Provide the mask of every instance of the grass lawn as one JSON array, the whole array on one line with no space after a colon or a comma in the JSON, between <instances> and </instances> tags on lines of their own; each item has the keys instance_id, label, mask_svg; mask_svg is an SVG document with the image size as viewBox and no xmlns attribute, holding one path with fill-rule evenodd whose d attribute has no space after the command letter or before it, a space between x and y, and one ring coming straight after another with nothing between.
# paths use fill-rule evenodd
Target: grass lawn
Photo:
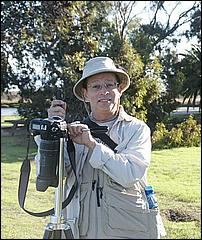
<instances>
[{"instance_id":1,"label":"grass lawn","mask_svg":"<svg viewBox=\"0 0 202 240\"><path fill-rule=\"evenodd\" d=\"M25 159L27 147L27 137L24 135L17 135L12 137L10 136L1 136L1 197L1 235L2 239L42 239L45 225L50 221L50 217L35 217L28 214L23 211L20 207L18 201L18 187L20 174L20 170L22 162ZM35 183L36 179L36 168L35 161L31 161L31 170L28 189L26 198L25 203L25 208L33 212L39 212L47 210L54 207L55 192L55 188L51 188L44 192L40 192L36 191ZM33 157L36 153L36 146L32 139L29 154L31 160Z\"/></svg>"},{"instance_id":2,"label":"grass lawn","mask_svg":"<svg viewBox=\"0 0 202 240\"><path fill-rule=\"evenodd\" d=\"M201 159L199 147L193 147L189 148L183 147L181 148L176 148L167 150L153 151L152 154L152 160L150 169L148 174L150 183L155 187L156 193L161 211L167 234L167 236L163 239L199 239L201 236L200 228L201 198L201 182L200 165Z\"/></svg>"},{"instance_id":3,"label":"grass lawn","mask_svg":"<svg viewBox=\"0 0 202 240\"><path fill-rule=\"evenodd\" d=\"M201 236L199 218L200 220L200 204L201 200L200 189L200 148L193 147L191 148L178 148L169 150L153 151L151 166L148 173L149 183L154 187L165 226L167 235L164 239L199 239ZM32 216L24 212L20 207L18 203L18 186L21 164L26 155L27 139L25 135L18 135L14 136L1 136L1 225L1 235L2 239L43 239L44 228L50 221L50 217L43 217L41 218ZM37 192L35 187L36 175L36 170L35 161L31 161L31 172L25 207L29 210L35 212L44 211L54 207L55 192L55 188L50 188L45 192ZM30 153L30 160L36 153L36 148L35 143L31 140Z\"/></svg>"}]
</instances>

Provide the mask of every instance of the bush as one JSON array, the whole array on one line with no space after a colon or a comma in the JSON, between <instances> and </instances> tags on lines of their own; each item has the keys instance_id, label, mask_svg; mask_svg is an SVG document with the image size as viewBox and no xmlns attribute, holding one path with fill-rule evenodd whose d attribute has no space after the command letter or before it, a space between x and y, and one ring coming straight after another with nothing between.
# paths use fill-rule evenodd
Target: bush
<instances>
[{"instance_id":1,"label":"bush","mask_svg":"<svg viewBox=\"0 0 202 240\"><path fill-rule=\"evenodd\" d=\"M183 146L185 146L189 147L196 146L196 147L200 146L201 129L201 125L199 124L197 124L197 122L193 117L191 114L188 119L184 122L182 122L179 126L182 130L183 134L182 138L183 140Z\"/></svg>"},{"instance_id":2,"label":"bush","mask_svg":"<svg viewBox=\"0 0 202 240\"><path fill-rule=\"evenodd\" d=\"M183 145L182 143L183 141L182 136L183 138L183 132L181 128L179 128L173 127L169 133L169 139L168 144L169 148L174 147L179 147Z\"/></svg>"},{"instance_id":3,"label":"bush","mask_svg":"<svg viewBox=\"0 0 202 240\"><path fill-rule=\"evenodd\" d=\"M156 125L156 129L153 133L152 136L152 140L153 148L157 149L161 149L166 148L166 146L167 144L169 131L166 128L164 124L164 123L160 122L162 123L157 123Z\"/></svg>"},{"instance_id":4,"label":"bush","mask_svg":"<svg viewBox=\"0 0 202 240\"><path fill-rule=\"evenodd\" d=\"M201 125L196 123L198 122L192 117L194 116L190 115L185 121L179 124L178 124L169 131L165 127L164 123L157 123L156 125L156 129L153 134L152 137L152 143L153 149L164 149L176 147L190 147L194 146L196 147L200 146L200 141L201 133L200 135L201 129Z\"/></svg>"}]
</instances>

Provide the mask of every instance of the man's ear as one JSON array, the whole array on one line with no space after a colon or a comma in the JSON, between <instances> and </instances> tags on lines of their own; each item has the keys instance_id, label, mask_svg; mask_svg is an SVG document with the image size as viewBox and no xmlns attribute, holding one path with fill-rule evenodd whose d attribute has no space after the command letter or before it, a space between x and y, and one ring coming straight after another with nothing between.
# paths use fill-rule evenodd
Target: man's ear
<instances>
[{"instance_id":1,"label":"man's ear","mask_svg":"<svg viewBox=\"0 0 202 240\"><path fill-rule=\"evenodd\" d=\"M85 100L88 100L88 96L87 91L85 88L82 88L82 90L83 96Z\"/></svg>"},{"instance_id":2,"label":"man's ear","mask_svg":"<svg viewBox=\"0 0 202 240\"><path fill-rule=\"evenodd\" d=\"M117 88L120 94L120 98L122 95L122 93L120 85L119 84L118 88Z\"/></svg>"}]
</instances>

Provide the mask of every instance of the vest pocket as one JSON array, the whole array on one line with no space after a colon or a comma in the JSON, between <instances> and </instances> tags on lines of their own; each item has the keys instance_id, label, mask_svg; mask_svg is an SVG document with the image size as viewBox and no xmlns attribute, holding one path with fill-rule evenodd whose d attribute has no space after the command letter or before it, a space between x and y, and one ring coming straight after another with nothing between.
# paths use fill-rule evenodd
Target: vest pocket
<instances>
[{"instance_id":1,"label":"vest pocket","mask_svg":"<svg viewBox=\"0 0 202 240\"><path fill-rule=\"evenodd\" d=\"M89 226L89 214L90 196L90 192L88 188L88 185L90 184L81 184L80 201L80 207L79 220L78 225L79 223L79 232L80 236L85 236L87 233Z\"/></svg>"},{"instance_id":2,"label":"vest pocket","mask_svg":"<svg viewBox=\"0 0 202 240\"><path fill-rule=\"evenodd\" d=\"M102 215L103 213L103 223L105 234L109 236L118 237L123 237L135 239L150 239L150 230L149 226L154 227L149 224L150 218L150 211L146 207L143 200L137 195L128 194L124 192L114 191L116 190L111 189L105 196L103 204L104 204L103 210ZM151 237L155 236L156 231L154 230ZM152 216L154 217L155 212Z\"/></svg>"}]
</instances>

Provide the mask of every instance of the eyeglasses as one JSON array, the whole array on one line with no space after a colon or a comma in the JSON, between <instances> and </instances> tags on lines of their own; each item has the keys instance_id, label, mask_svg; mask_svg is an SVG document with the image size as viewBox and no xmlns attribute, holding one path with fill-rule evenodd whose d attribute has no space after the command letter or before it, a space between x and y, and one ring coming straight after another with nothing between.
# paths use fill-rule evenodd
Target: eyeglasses
<instances>
[{"instance_id":1,"label":"eyeglasses","mask_svg":"<svg viewBox=\"0 0 202 240\"><path fill-rule=\"evenodd\" d=\"M116 82L108 82L110 83L105 83L101 85L102 84L95 84L89 85L91 84L87 85L87 86L93 89L93 91L97 91L96 92L101 90L103 86L104 86L106 90L111 90L115 89L118 85L118 83Z\"/></svg>"}]
</instances>

